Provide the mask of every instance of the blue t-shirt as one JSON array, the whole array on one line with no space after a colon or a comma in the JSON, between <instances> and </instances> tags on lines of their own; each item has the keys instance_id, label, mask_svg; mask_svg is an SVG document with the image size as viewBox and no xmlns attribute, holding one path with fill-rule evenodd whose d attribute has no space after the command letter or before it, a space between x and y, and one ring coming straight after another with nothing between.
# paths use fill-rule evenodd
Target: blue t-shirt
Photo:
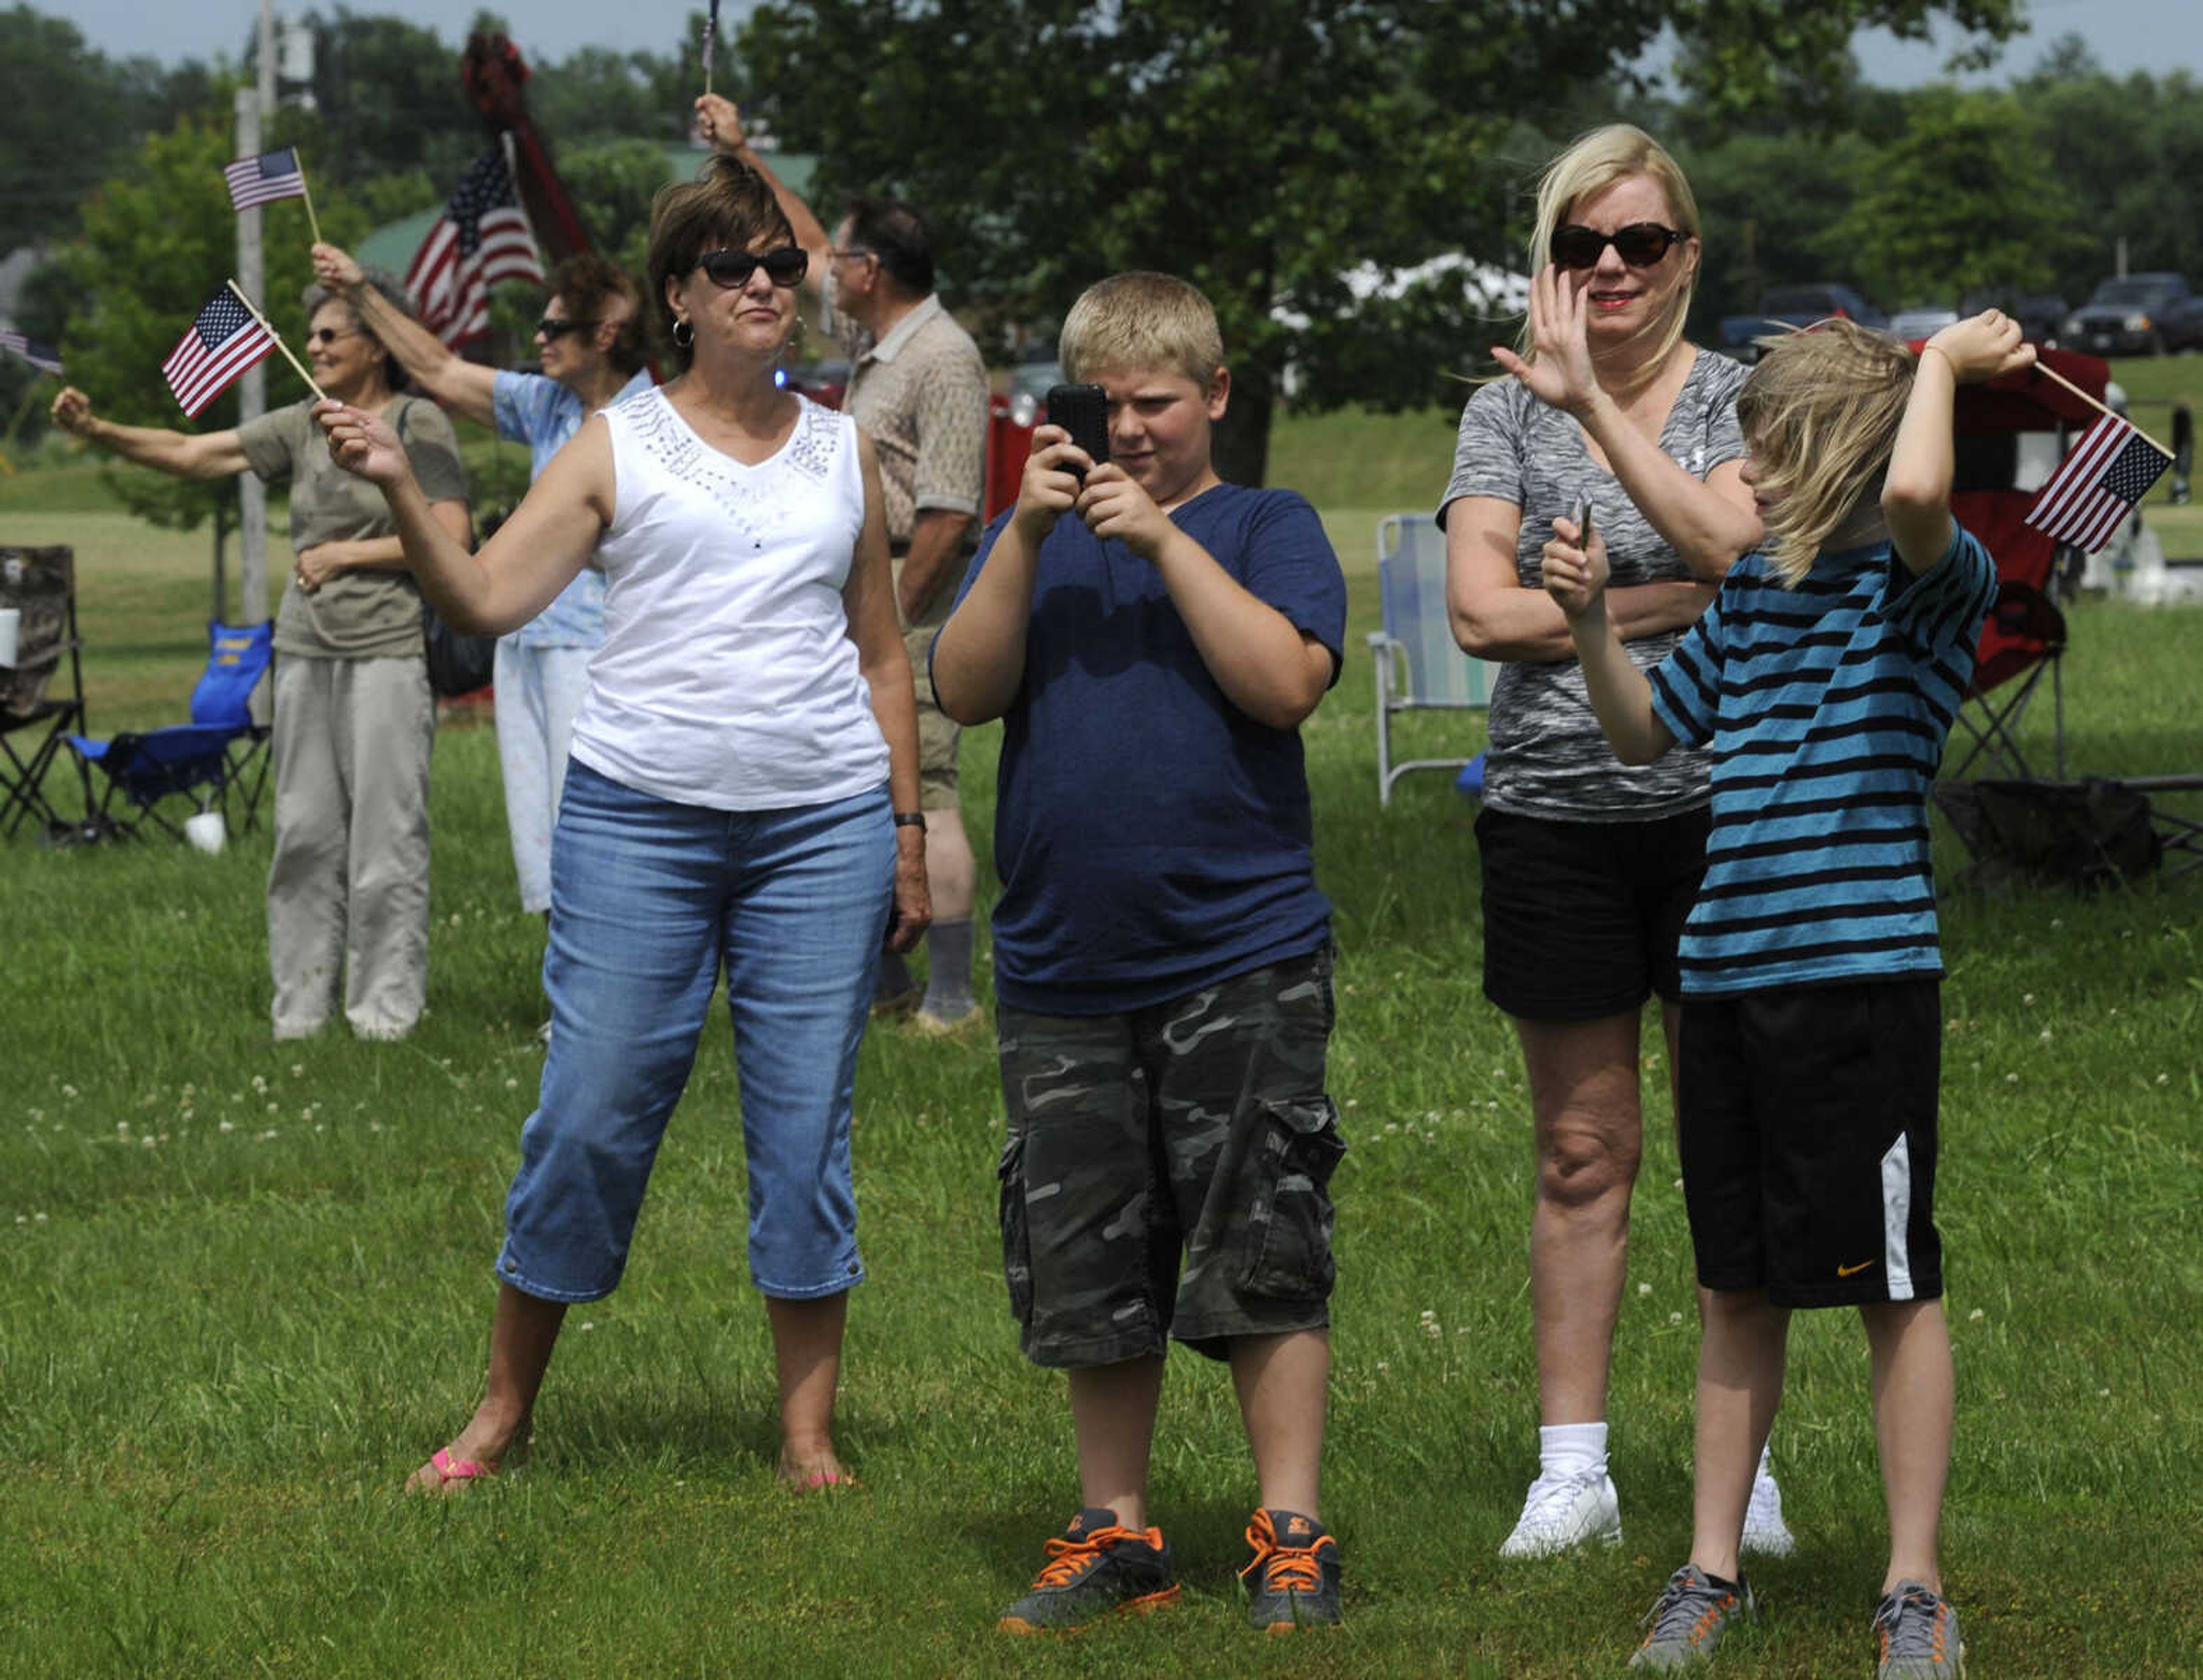
<instances>
[{"instance_id":1,"label":"blue t-shirt","mask_svg":"<svg viewBox=\"0 0 2203 1680\"><path fill-rule=\"evenodd\" d=\"M1711 606L1651 677L1655 713L1680 742L1712 746L1711 825L1704 882L1682 935L1679 955L1684 995L1710 997L1787 985L1941 974L1926 804L1953 716L1970 680L1981 624L1996 595L1995 567L1980 541L1955 524L1951 546L1934 566L1915 578L1886 543L1819 556L1795 589L1784 589L1759 553L1733 567Z\"/></svg>"},{"instance_id":2,"label":"blue t-shirt","mask_svg":"<svg viewBox=\"0 0 2203 1680\"><path fill-rule=\"evenodd\" d=\"M1320 949L1329 941L1329 905L1314 882L1310 806L1298 731L1274 729L1248 718L1218 689L1155 567L1117 541L1105 542L1066 515L1041 546L1021 687L1004 717L994 849L1004 886L992 918L997 997L1013 1007L1063 1016L1117 1014L1166 1002L1243 972ZM1314 508L1292 492L1217 485L1171 512L1171 518L1242 585L1332 653L1334 682L1342 656L1346 601L1341 567ZM957 596L960 603L985 565L1008 515L989 525Z\"/></svg>"},{"instance_id":3,"label":"blue t-shirt","mask_svg":"<svg viewBox=\"0 0 2203 1680\"><path fill-rule=\"evenodd\" d=\"M577 431L587 417L582 399L568 387L540 374L499 370L494 377L493 417L499 435L529 447L531 481L540 476L552 457ZM505 638L509 646L594 648L603 637L605 582L601 572L586 566L540 615ZM652 385L647 370L638 371L614 399L621 400Z\"/></svg>"}]
</instances>

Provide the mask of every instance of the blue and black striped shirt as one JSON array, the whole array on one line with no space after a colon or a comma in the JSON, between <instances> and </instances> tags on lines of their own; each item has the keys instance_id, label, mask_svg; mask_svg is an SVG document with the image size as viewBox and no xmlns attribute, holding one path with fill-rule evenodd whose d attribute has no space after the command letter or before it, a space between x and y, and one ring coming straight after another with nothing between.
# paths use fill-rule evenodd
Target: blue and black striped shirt
<instances>
[{"instance_id":1,"label":"blue and black striped shirt","mask_svg":"<svg viewBox=\"0 0 2203 1680\"><path fill-rule=\"evenodd\" d=\"M1914 578L1887 543L1820 555L1795 589L1782 588L1763 554L1750 555L1730 571L1712 606L1651 677L1655 713L1680 744L1712 746L1712 821L1704 883L1680 940L1683 992L1707 997L1781 985L1940 973L1926 802L1952 719L1971 675L1980 626L1997 591L1995 567L1979 541L1954 524L1952 547L1928 571Z\"/></svg>"}]
</instances>

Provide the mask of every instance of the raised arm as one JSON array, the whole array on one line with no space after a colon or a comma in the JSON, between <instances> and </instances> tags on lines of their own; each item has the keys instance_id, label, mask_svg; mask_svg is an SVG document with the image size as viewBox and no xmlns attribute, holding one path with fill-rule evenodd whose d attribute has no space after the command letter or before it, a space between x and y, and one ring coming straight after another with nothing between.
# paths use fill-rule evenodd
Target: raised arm
<instances>
[{"instance_id":1,"label":"raised arm","mask_svg":"<svg viewBox=\"0 0 2203 1680\"><path fill-rule=\"evenodd\" d=\"M393 512L405 564L439 613L459 630L502 635L529 621L545 608L587 563L611 515L614 477L608 428L601 417L592 418L546 468L512 515L478 553L471 554L439 517L414 477L401 445L385 421L333 401L315 405L338 464L380 487Z\"/></svg>"},{"instance_id":2,"label":"raised arm","mask_svg":"<svg viewBox=\"0 0 2203 1680\"><path fill-rule=\"evenodd\" d=\"M1039 550L1058 518L1072 510L1080 488L1070 464L1086 465L1089 460L1061 428L1044 424L1035 432L1014 510L986 553L981 571L936 638L931 664L936 701L943 713L960 725L973 725L1000 719L1013 702L1022 684Z\"/></svg>"},{"instance_id":3,"label":"raised arm","mask_svg":"<svg viewBox=\"0 0 2203 1680\"><path fill-rule=\"evenodd\" d=\"M51 418L61 428L122 458L184 478L209 480L248 470L250 464L236 429L200 435L157 428L127 426L97 417L89 397L72 385L61 390L52 404Z\"/></svg>"},{"instance_id":4,"label":"raised arm","mask_svg":"<svg viewBox=\"0 0 2203 1680\"><path fill-rule=\"evenodd\" d=\"M1952 544L1950 497L1955 470L1953 425L1956 386L1975 383L2028 366L2035 360L2035 346L2023 342L2020 324L2000 311L1991 310L1941 329L1923 346L1882 490L1881 505L1896 553L1911 574L1922 574L1938 563Z\"/></svg>"},{"instance_id":5,"label":"raised arm","mask_svg":"<svg viewBox=\"0 0 2203 1680\"><path fill-rule=\"evenodd\" d=\"M1725 462L1702 481L1683 468L1632 421L1595 378L1586 331L1589 287L1573 286L1549 264L1533 281L1529 314L1536 359L1528 363L1504 346L1492 346L1494 358L1544 402L1570 413L1599 449L1632 502L1668 543L1695 579L1716 584L1735 561L1757 547L1763 533L1751 494L1741 480L1741 462Z\"/></svg>"},{"instance_id":6,"label":"raised arm","mask_svg":"<svg viewBox=\"0 0 2203 1680\"><path fill-rule=\"evenodd\" d=\"M322 242L312 246L312 257L317 280L346 299L367 328L390 351L402 367L438 405L487 425L494 425L495 370L467 362L425 327L392 305L375 287L367 285L357 261L340 249Z\"/></svg>"},{"instance_id":7,"label":"raised arm","mask_svg":"<svg viewBox=\"0 0 2203 1680\"><path fill-rule=\"evenodd\" d=\"M735 103L718 94L705 94L696 98L695 108L700 130L715 149L735 157L765 180L790 223L797 242L812 258L802 286L814 300L823 293L831 240L827 230L800 196L786 185L746 138Z\"/></svg>"},{"instance_id":8,"label":"raised arm","mask_svg":"<svg viewBox=\"0 0 2203 1680\"><path fill-rule=\"evenodd\" d=\"M1650 682L1631 660L1604 608L1608 569L1604 540L1594 530L1587 547L1564 540L1548 546L1544 568L1547 593L1568 623L1592 709L1617 758L1625 765L1645 765L1665 754L1675 739L1654 710Z\"/></svg>"},{"instance_id":9,"label":"raised arm","mask_svg":"<svg viewBox=\"0 0 2203 1680\"><path fill-rule=\"evenodd\" d=\"M1546 592L1521 585L1516 560L1522 511L1513 502L1493 497L1463 496L1449 504L1446 516L1449 618L1456 643L1476 658L1543 664L1577 656L1566 618ZM1607 618L1624 642L1685 627L1696 620L1713 598L1713 585L1685 580L1669 580L1605 590ZM1566 519L1554 522L1572 540L1577 534Z\"/></svg>"}]
</instances>

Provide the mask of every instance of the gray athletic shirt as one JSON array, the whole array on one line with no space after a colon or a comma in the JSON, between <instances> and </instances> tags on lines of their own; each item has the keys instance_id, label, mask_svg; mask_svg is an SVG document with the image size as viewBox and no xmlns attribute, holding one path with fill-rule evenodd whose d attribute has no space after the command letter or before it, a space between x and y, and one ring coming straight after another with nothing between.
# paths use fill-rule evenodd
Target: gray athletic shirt
<instances>
[{"instance_id":1,"label":"gray athletic shirt","mask_svg":"<svg viewBox=\"0 0 2203 1680\"><path fill-rule=\"evenodd\" d=\"M1676 748L1650 766L1630 769L1615 760L1591 709L1580 665L1571 660L1503 665L1491 697L1484 800L1492 809L1562 821L1612 822L1653 819L1703 806L1708 800L1709 760L1703 751ZM1615 586L1689 577L1682 560L1627 497L1615 476L1592 461L1579 423L1510 377L1480 387L1464 406L1451 477L1436 517L1442 526L1453 500L1468 495L1511 501L1522 510L1517 573L1524 588L1542 589L1541 549L1580 492L1590 499L1607 547ZM1748 370L1729 358L1700 351L1661 431L1660 447L1690 473L1701 479L1745 453L1734 405ZM1627 643L1633 664L1648 671L1667 655L1681 633L1669 630Z\"/></svg>"}]
</instances>

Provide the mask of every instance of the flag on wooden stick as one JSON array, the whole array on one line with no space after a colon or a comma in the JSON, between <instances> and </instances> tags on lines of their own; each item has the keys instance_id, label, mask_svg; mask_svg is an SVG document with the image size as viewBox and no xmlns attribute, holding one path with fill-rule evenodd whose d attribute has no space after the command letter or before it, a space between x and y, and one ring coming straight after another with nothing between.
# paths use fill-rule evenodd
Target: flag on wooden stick
<instances>
[{"instance_id":1,"label":"flag on wooden stick","mask_svg":"<svg viewBox=\"0 0 2203 1680\"><path fill-rule=\"evenodd\" d=\"M2106 544L2171 463L2171 458L2124 418L2108 412L2085 433L2042 489L2024 518L2024 523L2063 542L2092 553Z\"/></svg>"},{"instance_id":2,"label":"flag on wooden stick","mask_svg":"<svg viewBox=\"0 0 2203 1680\"><path fill-rule=\"evenodd\" d=\"M275 351L278 340L227 285L206 303L162 368L184 412L194 417L238 376Z\"/></svg>"},{"instance_id":3,"label":"flag on wooden stick","mask_svg":"<svg viewBox=\"0 0 2203 1680\"><path fill-rule=\"evenodd\" d=\"M448 345L457 346L486 332L489 323L489 287L502 281L518 278L539 285L545 280L530 224L517 198L512 174L501 138L500 145L484 153L468 171L412 260L405 281L425 324Z\"/></svg>"}]
</instances>

